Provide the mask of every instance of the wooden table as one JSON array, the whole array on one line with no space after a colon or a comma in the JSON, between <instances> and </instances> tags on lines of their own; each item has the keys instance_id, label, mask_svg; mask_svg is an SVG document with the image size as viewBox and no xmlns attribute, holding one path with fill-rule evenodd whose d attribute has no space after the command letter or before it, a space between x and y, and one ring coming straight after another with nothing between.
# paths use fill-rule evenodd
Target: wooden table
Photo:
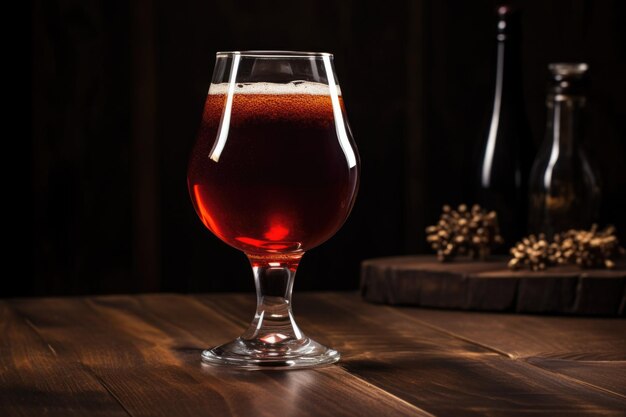
<instances>
[{"instance_id":1,"label":"wooden table","mask_svg":"<svg viewBox=\"0 0 626 417\"><path fill-rule=\"evenodd\" d=\"M511 315L393 307L365 303L355 293L295 293L295 314L304 331L344 353L339 365L305 371L236 371L202 365L199 358L202 348L223 342L240 334L254 312L253 294L108 296L83 298L16 299L0 301L0 416L232 416L497 416L626 415L626 319Z\"/></svg>"}]
</instances>

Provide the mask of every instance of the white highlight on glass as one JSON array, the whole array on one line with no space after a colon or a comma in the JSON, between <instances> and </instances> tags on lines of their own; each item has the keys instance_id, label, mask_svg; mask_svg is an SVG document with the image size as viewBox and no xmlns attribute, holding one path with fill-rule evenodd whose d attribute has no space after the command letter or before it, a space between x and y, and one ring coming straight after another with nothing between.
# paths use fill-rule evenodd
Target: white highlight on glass
<instances>
[{"instance_id":1,"label":"white highlight on glass","mask_svg":"<svg viewBox=\"0 0 626 417\"><path fill-rule=\"evenodd\" d=\"M226 143L229 130L233 99L236 82L236 77L241 56L237 53L233 58L229 80L226 102L218 130L218 138L213 147L209 155L210 159L216 162L218 162L220 156Z\"/></svg>"},{"instance_id":2,"label":"white highlight on glass","mask_svg":"<svg viewBox=\"0 0 626 417\"><path fill-rule=\"evenodd\" d=\"M257 319L257 323L256 330L259 331L263 324L263 322L265 311L262 311L260 315L255 319ZM256 274L256 271L255 272Z\"/></svg>"},{"instance_id":3,"label":"white highlight on glass","mask_svg":"<svg viewBox=\"0 0 626 417\"><path fill-rule=\"evenodd\" d=\"M491 180L491 170L494 156L496 141L496 136L498 128L502 94L503 72L504 44L499 42L498 46L497 57L497 69L496 86L492 116L486 148L485 156L483 162L482 168L481 183L483 187L489 187Z\"/></svg>"},{"instance_id":4,"label":"white highlight on glass","mask_svg":"<svg viewBox=\"0 0 626 417\"><path fill-rule=\"evenodd\" d=\"M553 134L554 138L552 143L552 147L549 161L544 176L544 186L546 190L550 191L550 186L552 182L552 177L554 168L558 159L560 151L560 123L561 103L557 102L554 105Z\"/></svg>"},{"instance_id":5,"label":"white highlight on glass","mask_svg":"<svg viewBox=\"0 0 626 417\"><path fill-rule=\"evenodd\" d=\"M344 123L342 111L339 101L338 94L338 89L334 78L334 74L329 56L324 55L323 58L324 65L328 81L329 90L332 104L335 121L336 132L339 139L340 145L346 157L350 169L356 166L356 157L349 140L346 132L346 128Z\"/></svg>"},{"instance_id":6,"label":"white highlight on glass","mask_svg":"<svg viewBox=\"0 0 626 417\"><path fill-rule=\"evenodd\" d=\"M303 335L296 323L291 312L289 312L289 318L294 334L297 339L301 339L303 336Z\"/></svg>"}]
</instances>

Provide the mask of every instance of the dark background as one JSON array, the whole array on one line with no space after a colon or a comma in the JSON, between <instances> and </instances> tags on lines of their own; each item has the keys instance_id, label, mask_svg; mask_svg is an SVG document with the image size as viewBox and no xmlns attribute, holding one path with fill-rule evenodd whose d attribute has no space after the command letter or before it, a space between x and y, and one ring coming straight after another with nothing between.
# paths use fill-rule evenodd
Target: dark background
<instances>
[{"instance_id":1,"label":"dark background","mask_svg":"<svg viewBox=\"0 0 626 417\"><path fill-rule=\"evenodd\" d=\"M296 281L296 289L352 289L358 286L359 261L366 258L428 251L424 241L424 226L436 220L441 204L471 201L466 186L472 152L480 141L490 113L495 62L495 1L272 1L147 1L115 2L104 0L34 0L31 4L32 83L31 206L30 222L32 235L26 275L3 296L153 291L191 292L253 289L251 274L244 255L220 242L203 227L192 208L186 188L186 162L201 116L216 51L254 49L320 50L334 52L337 72L362 160L362 186L352 216L334 238L304 256ZM546 64L557 61L588 61L591 80L584 144L604 179L601 224L615 223L622 241L626 241L626 70L625 1L559 1L511 2L523 7L523 64L525 103L533 132L527 146L536 148L542 139L545 123Z\"/></svg>"}]
</instances>

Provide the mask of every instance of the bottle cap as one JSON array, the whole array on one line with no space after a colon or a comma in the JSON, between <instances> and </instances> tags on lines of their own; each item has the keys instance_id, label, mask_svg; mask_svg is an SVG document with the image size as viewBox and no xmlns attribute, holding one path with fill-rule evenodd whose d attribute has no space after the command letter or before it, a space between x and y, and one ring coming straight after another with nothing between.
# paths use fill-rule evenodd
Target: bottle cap
<instances>
[{"instance_id":1,"label":"bottle cap","mask_svg":"<svg viewBox=\"0 0 626 417\"><path fill-rule=\"evenodd\" d=\"M497 41L503 41L511 36L520 37L521 27L521 11L510 6L504 5L499 7L496 9L497 19Z\"/></svg>"},{"instance_id":2,"label":"bottle cap","mask_svg":"<svg viewBox=\"0 0 626 417\"><path fill-rule=\"evenodd\" d=\"M550 73L551 82L549 92L557 96L578 96L582 97L587 83L587 72L589 68L588 64L583 62L577 63L550 63L548 66Z\"/></svg>"}]
</instances>

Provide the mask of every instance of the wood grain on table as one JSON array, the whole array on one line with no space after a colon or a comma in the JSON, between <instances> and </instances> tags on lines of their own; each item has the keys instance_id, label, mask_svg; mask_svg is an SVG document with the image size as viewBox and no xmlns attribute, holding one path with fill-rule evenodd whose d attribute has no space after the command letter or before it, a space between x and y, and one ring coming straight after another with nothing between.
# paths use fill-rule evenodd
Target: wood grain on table
<instances>
[{"instance_id":1,"label":"wood grain on table","mask_svg":"<svg viewBox=\"0 0 626 417\"><path fill-rule=\"evenodd\" d=\"M295 318L307 334L343 352L339 364L313 370L285 371L236 371L200 364L201 349L228 341L241 333L254 314L254 294L220 294L189 296L173 294L0 300L0 416L83 416L87 415L138 416L408 416L626 415L626 319L514 315L391 307L365 303L354 293L295 293L294 302Z\"/></svg>"}]
</instances>

